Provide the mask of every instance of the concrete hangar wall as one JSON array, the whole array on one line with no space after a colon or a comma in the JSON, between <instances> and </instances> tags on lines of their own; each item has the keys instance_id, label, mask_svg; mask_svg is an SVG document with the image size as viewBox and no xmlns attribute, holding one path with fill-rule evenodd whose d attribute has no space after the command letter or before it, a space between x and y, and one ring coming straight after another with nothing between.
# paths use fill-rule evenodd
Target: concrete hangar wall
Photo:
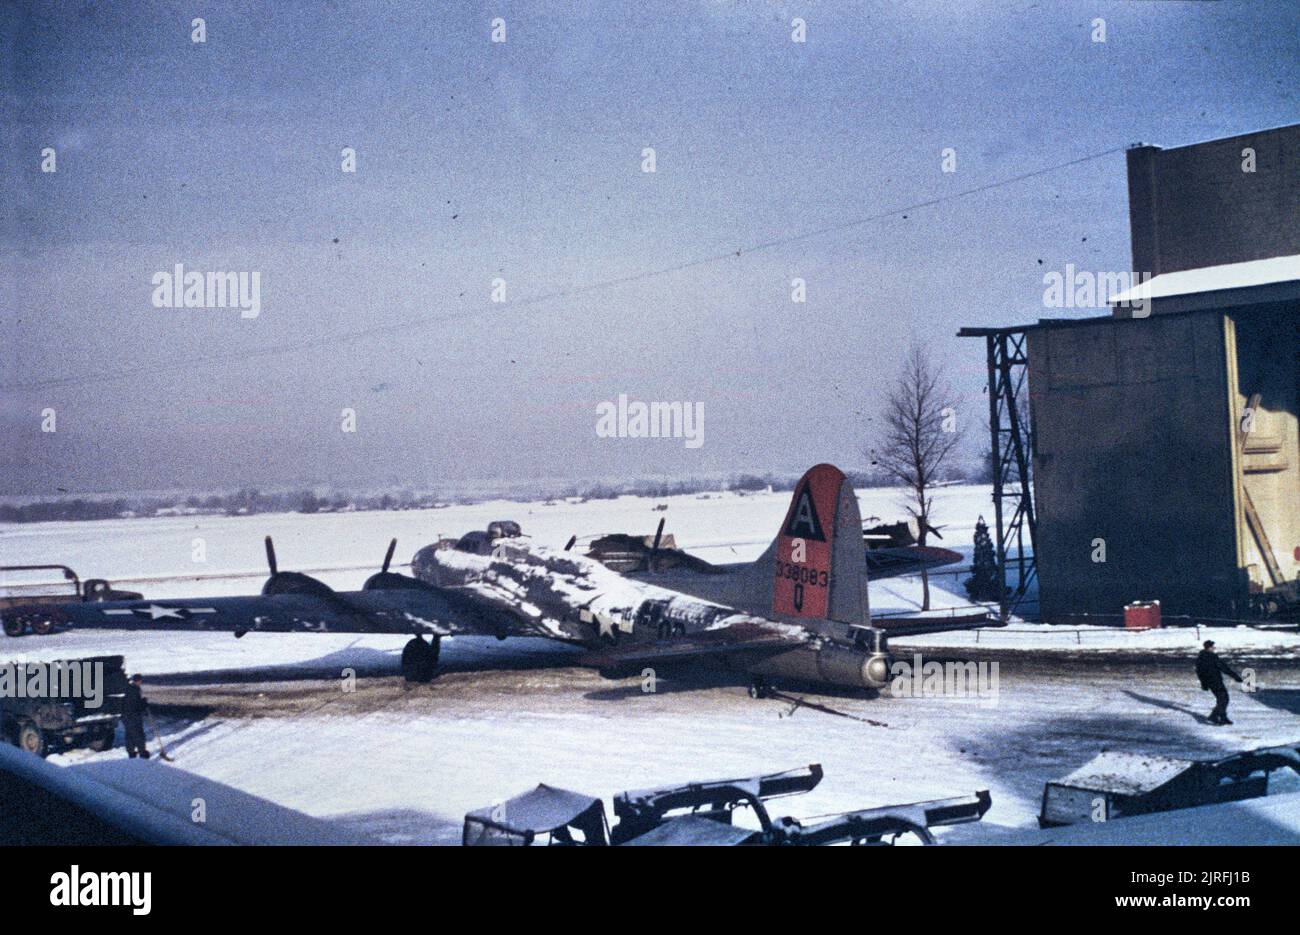
<instances>
[{"instance_id":1,"label":"concrete hangar wall","mask_svg":"<svg viewBox=\"0 0 1300 935\"><path fill-rule=\"evenodd\" d=\"M1041 609L1046 619L1073 613L1115 614L1130 601L1159 599L1167 613L1230 618L1245 613L1249 593L1277 585L1246 511L1248 494L1282 580L1294 582L1300 572L1300 431L1297 426L1296 354L1300 301L1156 315L1144 320L1107 318L1030 329L1028 336ZM1260 394L1243 448L1238 447L1238 432L1253 393Z\"/></svg>"},{"instance_id":2,"label":"concrete hangar wall","mask_svg":"<svg viewBox=\"0 0 1300 935\"><path fill-rule=\"evenodd\" d=\"M1078 613L1118 614L1128 601L1159 599L1166 613L1211 617L1244 617L1254 594L1280 591L1292 601L1300 565L1300 148L1300 125L1171 150L1141 147L1128 151L1134 270L1156 274L1143 288L1149 315L1140 318L1118 305L1111 316L1077 321L1044 321L1028 328L1028 369L1033 427L1033 466L1041 613L1048 620ZM1245 148L1255 150L1256 175L1241 171ZM1100 561L1097 540L1104 540L1104 562Z\"/></svg>"},{"instance_id":3,"label":"concrete hangar wall","mask_svg":"<svg viewBox=\"0 0 1300 935\"><path fill-rule=\"evenodd\" d=\"M1300 124L1170 149L1142 145L1127 151L1133 270L1153 275L1300 253ZM1242 171L1248 160L1253 160L1253 171Z\"/></svg>"}]
</instances>

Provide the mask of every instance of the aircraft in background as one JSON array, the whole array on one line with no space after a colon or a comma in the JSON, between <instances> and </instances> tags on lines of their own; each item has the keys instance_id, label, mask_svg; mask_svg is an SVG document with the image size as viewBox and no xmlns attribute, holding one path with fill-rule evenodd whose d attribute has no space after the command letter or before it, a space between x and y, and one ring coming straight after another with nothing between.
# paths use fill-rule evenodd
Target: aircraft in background
<instances>
[{"instance_id":1,"label":"aircraft in background","mask_svg":"<svg viewBox=\"0 0 1300 935\"><path fill-rule=\"evenodd\" d=\"M584 554L627 576L646 580L686 582L697 580L703 596L707 596L709 582L741 570L750 563L715 564L677 548L673 534L664 534L665 519L661 519L654 536L619 533L601 535L592 538ZM914 525L906 521L863 529L867 576L872 581L908 575L961 562L964 558L960 553L938 547L918 545ZM572 548L578 539L570 538L566 550ZM930 534L939 535L937 530L930 526ZM682 589L696 594L689 586Z\"/></svg>"},{"instance_id":2,"label":"aircraft in background","mask_svg":"<svg viewBox=\"0 0 1300 935\"><path fill-rule=\"evenodd\" d=\"M270 537L266 541L270 575L258 596L20 606L0 609L4 632L11 636L65 629L188 631L269 632L391 633L412 635L402 652L402 672L411 681L427 681L436 674L441 637L464 634L544 637L588 647L584 662L614 671L683 659L705 659L752 676L751 693L762 695L770 678L876 690L889 683L891 662L886 637L995 624L985 616L954 621L923 618L891 621L887 631L871 625L867 600L868 569L856 496L842 471L823 463L810 469L796 486L786 515L773 542L755 562L713 567L693 557L676 568L624 576L591 556L534 545L525 539L516 523L507 522L421 548L412 559L412 576L388 571L397 541L391 542L380 570L357 591L339 592L307 574L279 571Z\"/></svg>"}]
</instances>

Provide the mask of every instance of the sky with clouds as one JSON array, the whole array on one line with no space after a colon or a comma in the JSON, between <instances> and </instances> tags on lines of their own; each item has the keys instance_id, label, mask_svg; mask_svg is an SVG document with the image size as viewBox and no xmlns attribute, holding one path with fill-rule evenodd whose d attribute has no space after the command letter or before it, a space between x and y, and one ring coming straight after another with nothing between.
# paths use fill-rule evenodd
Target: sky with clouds
<instances>
[{"instance_id":1,"label":"sky with clouds","mask_svg":"<svg viewBox=\"0 0 1300 935\"><path fill-rule=\"evenodd\" d=\"M982 343L954 337L961 325L1009 324L1042 318L1043 269L1126 270L1130 265L1123 147L1139 142L1173 146L1300 121L1300 5L1268 2L762 3L211 3L21 3L0 9L2 177L0 181L0 494L327 484L372 485L800 470L820 460L861 468L884 387L915 337L947 368L975 453L985 420ZM153 276L180 263L190 270L258 271L262 311L250 320L234 309L154 307ZM597 438L596 407L618 397L703 404L705 440ZM961 193L1110 150L1102 156L973 195ZM807 281L807 302L790 302L793 278ZM206 42L191 41L193 16L205 17ZM340 171L343 148L356 150L356 173ZM505 20L506 42L490 42L492 18ZM790 41L794 18L807 22L806 43ZM957 172L940 171L943 149L955 149ZM489 301L494 279L506 281L506 303ZM55 149L57 172L40 171L44 149ZM57 432L41 432L44 409L57 412ZM356 411L356 432L341 431L342 410ZM655 150L655 173L641 171L646 147ZM1105 19L1106 42L1093 42L1095 18Z\"/></svg>"}]
</instances>

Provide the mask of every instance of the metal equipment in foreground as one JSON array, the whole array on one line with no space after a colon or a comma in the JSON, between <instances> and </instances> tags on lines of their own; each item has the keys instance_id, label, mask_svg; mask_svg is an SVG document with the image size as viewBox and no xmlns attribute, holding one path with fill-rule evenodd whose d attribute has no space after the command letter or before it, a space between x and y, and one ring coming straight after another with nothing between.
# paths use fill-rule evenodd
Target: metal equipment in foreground
<instances>
[{"instance_id":1,"label":"metal equipment in foreground","mask_svg":"<svg viewBox=\"0 0 1300 935\"><path fill-rule=\"evenodd\" d=\"M733 826L733 814L737 809L750 808L765 835L770 835L773 825L764 804L766 800L812 791L823 778L823 769L818 763L806 767L757 777L688 783L676 786L624 792L614 798L614 812L619 821L611 838L614 844L627 842L672 823L676 817L687 816L708 819L726 826Z\"/></svg>"},{"instance_id":2,"label":"metal equipment in foreground","mask_svg":"<svg viewBox=\"0 0 1300 935\"><path fill-rule=\"evenodd\" d=\"M534 789L493 805L470 812L465 816L462 837L462 846L530 846L536 844L547 846L606 845L609 841L604 805L600 799L540 783Z\"/></svg>"},{"instance_id":3,"label":"metal equipment in foreground","mask_svg":"<svg viewBox=\"0 0 1300 935\"><path fill-rule=\"evenodd\" d=\"M1105 752L1062 779L1045 784L1039 820L1040 827L1056 827L1089 821L1105 821L1124 817L1266 796L1270 772L1288 767L1300 774L1300 742L1254 749L1212 759L1193 760L1119 752Z\"/></svg>"},{"instance_id":4,"label":"metal equipment in foreground","mask_svg":"<svg viewBox=\"0 0 1300 935\"><path fill-rule=\"evenodd\" d=\"M823 777L821 766L813 766L755 777L690 783L650 790L624 792L613 799L618 823L609 832L602 801L597 798L544 785L514 798L466 814L462 842L466 845L601 845L612 844L687 846L875 844L893 843L901 835L912 834L923 844L935 844L930 828L979 820L992 804L987 790L968 796L822 816L817 822L806 824L792 817L771 818L766 803L774 798L811 791ZM734 823L736 813L748 809L753 821L745 826Z\"/></svg>"}]
</instances>

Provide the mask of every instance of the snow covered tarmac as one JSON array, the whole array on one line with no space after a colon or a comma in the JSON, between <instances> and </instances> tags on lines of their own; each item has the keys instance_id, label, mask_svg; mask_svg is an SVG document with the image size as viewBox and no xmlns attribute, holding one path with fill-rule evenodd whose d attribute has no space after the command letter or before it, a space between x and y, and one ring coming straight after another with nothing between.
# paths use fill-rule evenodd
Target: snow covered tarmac
<instances>
[{"instance_id":1,"label":"snow covered tarmac","mask_svg":"<svg viewBox=\"0 0 1300 935\"><path fill-rule=\"evenodd\" d=\"M966 838L1034 824L1044 781L1064 775L1106 748L1189 757L1300 738L1300 668L1271 665L1261 670L1261 691L1233 697L1234 728L1214 728L1199 721L1211 704L1189 673L1173 667L1089 665L1072 671L1015 660L1002 665L998 702L944 698L895 699L793 692L818 708L748 698L742 679L687 671L644 694L637 680L610 681L589 670L565 666L568 650L535 640L496 641L459 638L446 642L447 671L431 685L408 689L394 674L363 677L349 694L335 681L299 678L295 666L280 671L279 681L150 686L177 767L390 842L456 843L463 813L544 782L602 795L664 782L758 773L815 762L823 763L827 777L815 792L781 804L798 816L968 793L988 788L994 805L982 823L949 832ZM120 750L99 754L80 751L53 758L66 764L122 757ZM347 651L330 647L319 664L333 667ZM371 646L358 659L360 666L375 662ZM396 645L388 652L390 672L396 669ZM1290 776L1277 789L1300 788Z\"/></svg>"},{"instance_id":2,"label":"snow covered tarmac","mask_svg":"<svg viewBox=\"0 0 1300 935\"><path fill-rule=\"evenodd\" d=\"M1300 739L1300 674L1293 635L1244 632L1261 690L1233 696L1234 728L1214 728L1197 720L1211 705L1186 664L1153 664L1130 652L1116 659L1094 652L1078 664L1038 660L1020 650L1056 637L984 633L980 653L1003 651L997 699L899 698L792 692L811 704L749 699L740 676L689 669L662 679L651 695L635 680L610 681L572 664L575 649L538 640L457 637L443 642L444 673L432 684L407 690L396 673L403 637L251 634L238 641L228 634L73 633L3 641L3 659L55 658L113 652L146 675L175 766L390 842L454 843L464 812L545 782L608 797L622 790L676 781L752 774L820 762L827 776L815 792L779 804L798 816L991 790L994 805L982 823L948 832L962 839L1034 824L1044 781L1064 775L1104 749L1190 756ZM0 543L6 563L64 561L85 575L121 578L193 574L191 539L206 540L205 575L258 571L262 533L275 534L283 567L306 569L377 563L389 535L401 535L400 557L442 533L455 534L512 516L545 544L561 544L571 534L654 528L656 500L625 498L591 505L491 504L426 512L181 518L0 527ZM789 500L785 494L666 499L669 528L684 548L712 545L706 558L752 558L769 540ZM257 591L260 579L174 580L136 587L157 598ZM963 544L988 494L979 488L946 489L949 543ZM872 607L907 608L918 590L911 580L890 580L871 586ZM894 516L897 493L871 490L863 496L863 515ZM957 656L973 648L950 636L897 641L902 654L926 640L935 650ZM358 587L368 568L320 574L336 588ZM51 759L67 764L122 758L121 749L101 754L78 751ZM1120 642L1131 650L1146 640L1187 641L1187 631ZM339 675L349 667L358 673L355 692L343 692ZM1097 645L1132 635L1096 634Z\"/></svg>"}]
</instances>

